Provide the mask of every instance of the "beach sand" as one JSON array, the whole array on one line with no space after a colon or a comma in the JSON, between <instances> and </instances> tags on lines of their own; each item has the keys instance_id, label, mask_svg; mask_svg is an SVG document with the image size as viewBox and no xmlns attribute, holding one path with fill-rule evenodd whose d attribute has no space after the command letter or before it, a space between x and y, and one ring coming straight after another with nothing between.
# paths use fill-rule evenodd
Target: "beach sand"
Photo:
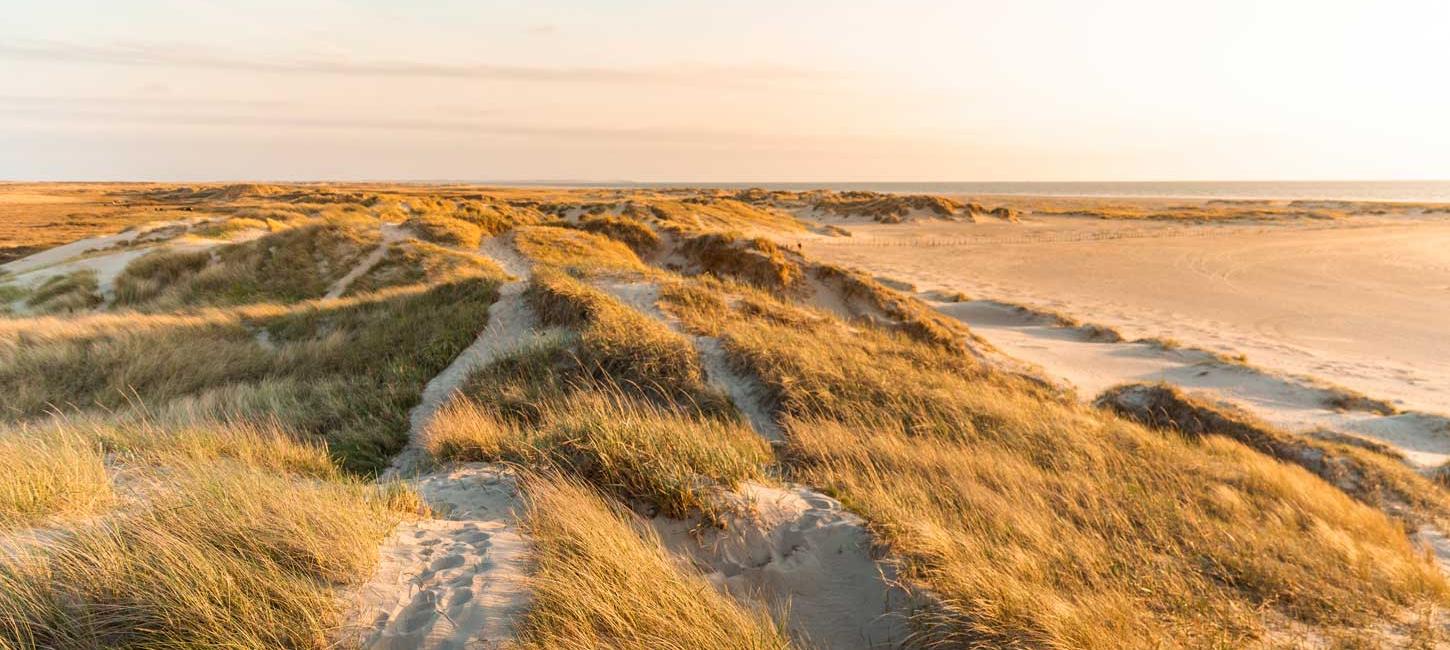
<instances>
[{"instance_id":1,"label":"beach sand","mask_svg":"<svg viewBox=\"0 0 1450 650\"><path fill-rule=\"evenodd\" d=\"M1241 222L1212 224L1031 216L1020 223L922 223L849 225L852 237L805 237L800 240L807 254L915 284L917 288L962 291L973 297L1045 308L1120 330L1127 338L1170 337L1190 346L1247 357L1252 364L1286 373L1319 377L1373 396L1390 399L1403 409L1450 413L1450 240L1450 220L1443 217L1359 217L1338 221L1299 220L1283 224Z\"/></svg>"}]
</instances>

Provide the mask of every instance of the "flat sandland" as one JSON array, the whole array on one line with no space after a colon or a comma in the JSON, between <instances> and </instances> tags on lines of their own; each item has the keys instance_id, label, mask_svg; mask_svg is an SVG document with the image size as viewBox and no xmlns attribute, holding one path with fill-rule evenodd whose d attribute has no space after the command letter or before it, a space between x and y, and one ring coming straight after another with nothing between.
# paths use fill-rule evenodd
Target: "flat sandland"
<instances>
[{"instance_id":1,"label":"flat sandland","mask_svg":"<svg viewBox=\"0 0 1450 650\"><path fill-rule=\"evenodd\" d=\"M1324 378L1364 393L1394 400L1400 407L1443 413L1450 409L1450 222L1443 215L1361 216L1330 221L1199 223L1109 220L1061 216L1028 216L1019 223L921 223L849 225L854 236L802 239L807 254L856 266L927 289L952 289L983 298L1051 308L1085 321L1119 328L1126 337L1167 337L1210 350L1245 354L1253 365Z\"/></svg>"}]
</instances>

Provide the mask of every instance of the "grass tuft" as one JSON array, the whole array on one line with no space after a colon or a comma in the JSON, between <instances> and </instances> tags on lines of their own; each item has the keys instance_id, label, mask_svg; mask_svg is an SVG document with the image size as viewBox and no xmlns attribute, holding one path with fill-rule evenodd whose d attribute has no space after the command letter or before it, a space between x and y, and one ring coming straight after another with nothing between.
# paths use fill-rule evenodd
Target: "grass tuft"
<instances>
[{"instance_id":1,"label":"grass tuft","mask_svg":"<svg viewBox=\"0 0 1450 650\"><path fill-rule=\"evenodd\" d=\"M598 649L708 648L765 650L791 647L784 633L764 611L749 609L717 591L706 580L671 556L650 530L619 508L609 504L590 488L567 479L532 477L523 482L528 505L524 522L534 541L533 604L519 627L519 640L524 647Z\"/></svg>"}]
</instances>

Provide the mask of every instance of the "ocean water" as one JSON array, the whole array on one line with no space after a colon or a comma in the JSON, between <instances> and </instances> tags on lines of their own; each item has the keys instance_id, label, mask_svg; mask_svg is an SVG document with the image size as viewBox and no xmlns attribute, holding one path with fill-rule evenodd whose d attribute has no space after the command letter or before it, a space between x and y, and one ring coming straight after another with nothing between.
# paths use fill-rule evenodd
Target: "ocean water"
<instances>
[{"instance_id":1,"label":"ocean water","mask_svg":"<svg viewBox=\"0 0 1450 650\"><path fill-rule=\"evenodd\" d=\"M584 183L580 186L634 188L663 187L697 187L730 189L753 187L784 190L826 189L913 193L1082 197L1183 198L1334 200L1435 202L1450 202L1450 181L1240 181L1220 182L1198 181L1194 182L865 182L839 183Z\"/></svg>"}]
</instances>

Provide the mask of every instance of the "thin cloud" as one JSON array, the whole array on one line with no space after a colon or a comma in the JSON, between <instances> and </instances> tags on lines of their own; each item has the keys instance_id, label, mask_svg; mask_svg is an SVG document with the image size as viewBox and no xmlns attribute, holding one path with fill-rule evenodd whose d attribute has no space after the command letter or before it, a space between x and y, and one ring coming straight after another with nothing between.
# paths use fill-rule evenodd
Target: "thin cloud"
<instances>
[{"instance_id":1,"label":"thin cloud","mask_svg":"<svg viewBox=\"0 0 1450 650\"><path fill-rule=\"evenodd\" d=\"M704 129L658 127L610 128L588 126L527 124L434 118L349 118L221 114L217 113L137 111L97 109L12 106L0 106L0 115L37 119L44 122L58 121L114 124L119 123L164 126L245 127L434 132L458 135L478 135L516 137L550 137L614 141L619 140L701 144L769 139L774 140L777 136L754 133Z\"/></svg>"},{"instance_id":2,"label":"thin cloud","mask_svg":"<svg viewBox=\"0 0 1450 650\"><path fill-rule=\"evenodd\" d=\"M30 61L101 64L146 67L156 66L189 67L277 74L302 74L346 76L456 78L540 82L642 83L685 85L750 84L833 79L835 75L820 71L773 65L718 66L714 65L695 65L664 67L545 67L501 65L484 63L456 64L409 61L349 61L318 59L249 59L192 46L161 47L149 45L86 45L54 42L0 43L0 58Z\"/></svg>"}]
</instances>

